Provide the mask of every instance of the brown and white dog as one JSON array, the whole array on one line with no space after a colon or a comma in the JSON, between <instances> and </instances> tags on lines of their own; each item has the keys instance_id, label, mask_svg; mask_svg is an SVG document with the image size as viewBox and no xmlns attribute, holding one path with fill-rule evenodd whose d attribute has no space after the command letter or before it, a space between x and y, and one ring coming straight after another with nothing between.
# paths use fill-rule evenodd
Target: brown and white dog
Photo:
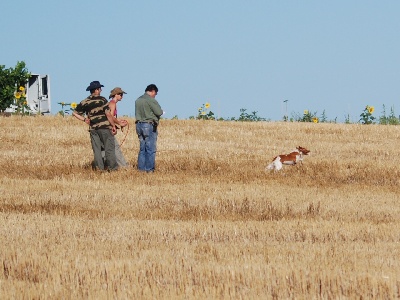
<instances>
[{"instance_id":1,"label":"brown and white dog","mask_svg":"<svg viewBox=\"0 0 400 300\"><path fill-rule=\"evenodd\" d=\"M303 155L307 155L311 152L310 151L303 147L299 146L295 148L297 149L287 154L285 154L279 155L273 158L272 162L265 169L278 171L278 170L282 169L283 165L294 165L299 162L303 161Z\"/></svg>"}]
</instances>

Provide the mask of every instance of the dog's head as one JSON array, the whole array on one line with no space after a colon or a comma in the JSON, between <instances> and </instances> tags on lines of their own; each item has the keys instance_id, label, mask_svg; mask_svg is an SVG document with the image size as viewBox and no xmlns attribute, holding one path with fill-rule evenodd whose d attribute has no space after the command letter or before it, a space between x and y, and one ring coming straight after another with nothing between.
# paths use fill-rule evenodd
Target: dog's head
<instances>
[{"instance_id":1,"label":"dog's head","mask_svg":"<svg viewBox=\"0 0 400 300\"><path fill-rule=\"evenodd\" d=\"M297 149L297 150L304 155L308 155L310 152L311 151L303 147L299 146L295 148Z\"/></svg>"}]
</instances>

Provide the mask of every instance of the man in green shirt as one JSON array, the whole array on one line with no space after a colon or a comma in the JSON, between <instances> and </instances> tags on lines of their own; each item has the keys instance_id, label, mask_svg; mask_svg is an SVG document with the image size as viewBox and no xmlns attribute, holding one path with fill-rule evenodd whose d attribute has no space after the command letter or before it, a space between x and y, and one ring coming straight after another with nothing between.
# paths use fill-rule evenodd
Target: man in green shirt
<instances>
[{"instance_id":1,"label":"man in green shirt","mask_svg":"<svg viewBox=\"0 0 400 300\"><path fill-rule=\"evenodd\" d=\"M140 147L138 157L138 169L141 171L150 172L154 172L155 168L155 162L157 138L158 134L157 129L161 115L163 114L163 111L155 98L158 92L158 88L155 84L151 84L146 87L144 94L135 101L135 106L136 130L140 143Z\"/></svg>"}]
</instances>

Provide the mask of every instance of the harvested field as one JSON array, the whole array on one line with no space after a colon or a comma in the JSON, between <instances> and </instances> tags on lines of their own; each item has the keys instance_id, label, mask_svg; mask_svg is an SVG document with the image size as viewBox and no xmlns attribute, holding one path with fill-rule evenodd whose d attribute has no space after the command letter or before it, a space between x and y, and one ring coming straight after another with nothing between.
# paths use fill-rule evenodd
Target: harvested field
<instances>
[{"instance_id":1,"label":"harvested field","mask_svg":"<svg viewBox=\"0 0 400 300\"><path fill-rule=\"evenodd\" d=\"M0 117L1 132L0 137L0 257L2 269L0 273L0 299L105 299L109 298L126 299L193 299L315 299L370 298L395 299L400 297L400 126L346 124L263 122L236 122L185 120L162 120L159 129L157 171L153 174L142 174L135 170L138 145L132 118L130 130L122 148L132 168L109 173L91 170L92 153L87 126L71 117ZM287 166L279 172L266 171L265 167L274 156L288 152L300 145L312 151L302 165ZM124 133L119 133L118 138L122 141Z\"/></svg>"}]
</instances>

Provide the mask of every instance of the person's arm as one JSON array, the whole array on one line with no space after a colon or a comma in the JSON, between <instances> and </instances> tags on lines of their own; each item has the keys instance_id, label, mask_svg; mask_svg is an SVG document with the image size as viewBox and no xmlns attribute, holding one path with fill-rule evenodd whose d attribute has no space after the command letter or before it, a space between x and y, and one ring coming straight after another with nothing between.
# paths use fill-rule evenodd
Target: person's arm
<instances>
[{"instance_id":1,"label":"person's arm","mask_svg":"<svg viewBox=\"0 0 400 300\"><path fill-rule=\"evenodd\" d=\"M86 122L84 123L90 124L90 120L87 118L79 114L75 111L72 112L72 113L74 117L81 121Z\"/></svg>"},{"instance_id":2,"label":"person's arm","mask_svg":"<svg viewBox=\"0 0 400 300\"><path fill-rule=\"evenodd\" d=\"M115 126L114 117L110 114L110 110L108 108L105 112L106 116L112 127L112 130L111 130L114 135L117 133L116 127Z\"/></svg>"},{"instance_id":3,"label":"person's arm","mask_svg":"<svg viewBox=\"0 0 400 300\"><path fill-rule=\"evenodd\" d=\"M110 101L108 105L109 107L111 116L113 117L114 123L120 125L121 127L125 127L127 125L127 121L125 120L118 120L115 116L116 104L113 100L111 103Z\"/></svg>"},{"instance_id":4,"label":"person's arm","mask_svg":"<svg viewBox=\"0 0 400 300\"><path fill-rule=\"evenodd\" d=\"M90 125L90 119L86 116L85 118L85 111L83 107L82 102L80 102L74 110L73 109L72 115L79 120L84 122L89 125Z\"/></svg>"},{"instance_id":5,"label":"person's arm","mask_svg":"<svg viewBox=\"0 0 400 300\"><path fill-rule=\"evenodd\" d=\"M111 100L108 104L108 105L110 112L110 113L113 118L115 123L117 121L117 117L116 119L115 116L116 103L112 101Z\"/></svg>"},{"instance_id":6,"label":"person's arm","mask_svg":"<svg viewBox=\"0 0 400 300\"><path fill-rule=\"evenodd\" d=\"M150 105L151 109L155 115L156 115L159 119L162 114L163 114L163 110L162 110L160 105L159 105L158 101L154 99L154 100L150 102Z\"/></svg>"}]
</instances>

